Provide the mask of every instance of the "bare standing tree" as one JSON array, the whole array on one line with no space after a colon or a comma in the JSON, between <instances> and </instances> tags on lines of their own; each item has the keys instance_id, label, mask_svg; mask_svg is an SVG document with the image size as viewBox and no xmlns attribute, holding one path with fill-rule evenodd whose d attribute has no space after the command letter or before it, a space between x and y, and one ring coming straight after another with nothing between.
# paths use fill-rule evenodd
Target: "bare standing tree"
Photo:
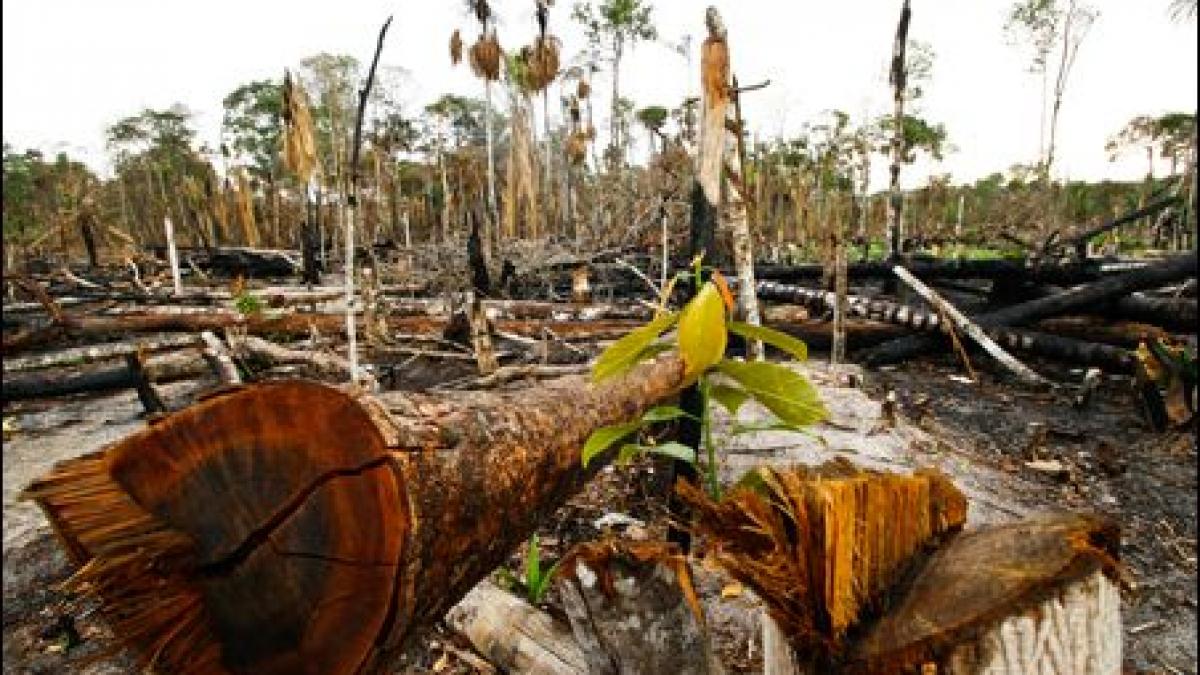
<instances>
[{"instance_id":1,"label":"bare standing tree","mask_svg":"<svg viewBox=\"0 0 1200 675\"><path fill-rule=\"evenodd\" d=\"M1030 71L1043 76L1043 101L1042 105L1043 125L1045 118L1045 86L1049 73L1051 53L1057 52L1054 74L1053 97L1048 125L1049 138L1044 149L1039 148L1039 167L1043 178L1047 180L1053 164L1057 125L1067 81L1076 59L1079 48L1099 14L1098 10L1077 0L1020 0L1010 8L1005 27L1011 38L1029 43L1033 48L1034 53Z\"/></svg>"},{"instance_id":2,"label":"bare standing tree","mask_svg":"<svg viewBox=\"0 0 1200 675\"><path fill-rule=\"evenodd\" d=\"M610 50L613 67L613 88L610 125L610 140L611 158L615 167L621 166L621 149L625 145L620 136L619 122L621 118L619 106L621 100L619 87L621 62L627 46L631 47L639 41L657 39L657 32L652 22L652 7L647 0L602 0L596 8L590 4L576 3L572 17L583 25L589 42L596 47L606 44Z\"/></svg>"}]
</instances>

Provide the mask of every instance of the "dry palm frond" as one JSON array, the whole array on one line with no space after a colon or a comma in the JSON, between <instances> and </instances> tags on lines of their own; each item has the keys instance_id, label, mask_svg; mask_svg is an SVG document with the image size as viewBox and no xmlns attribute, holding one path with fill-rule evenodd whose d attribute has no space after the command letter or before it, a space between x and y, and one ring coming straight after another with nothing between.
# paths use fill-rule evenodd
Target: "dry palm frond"
<instances>
[{"instance_id":1,"label":"dry palm frond","mask_svg":"<svg viewBox=\"0 0 1200 675\"><path fill-rule=\"evenodd\" d=\"M573 128L577 127L581 120L580 106L578 96L572 95L565 99L567 104L569 117Z\"/></svg>"},{"instance_id":2,"label":"dry palm frond","mask_svg":"<svg viewBox=\"0 0 1200 675\"><path fill-rule=\"evenodd\" d=\"M586 156L586 149L587 139L584 134L578 132L574 132L567 138L566 147L566 155L573 165L581 165Z\"/></svg>"},{"instance_id":3,"label":"dry palm frond","mask_svg":"<svg viewBox=\"0 0 1200 675\"><path fill-rule=\"evenodd\" d=\"M283 103L285 127L284 138L284 164L303 184L308 182L316 166L316 152L313 123L306 99L306 95L301 85L291 79L290 74L286 72L283 93Z\"/></svg>"},{"instance_id":4,"label":"dry palm frond","mask_svg":"<svg viewBox=\"0 0 1200 675\"><path fill-rule=\"evenodd\" d=\"M493 31L492 33L481 35L477 42L470 48L469 54L471 68L476 76L489 81L499 80L502 51L496 35Z\"/></svg>"},{"instance_id":5,"label":"dry palm frond","mask_svg":"<svg viewBox=\"0 0 1200 675\"><path fill-rule=\"evenodd\" d=\"M450 40L450 53L453 66L460 63L462 59L462 55L463 43L461 37L460 32L457 28L453 33Z\"/></svg>"},{"instance_id":6,"label":"dry palm frond","mask_svg":"<svg viewBox=\"0 0 1200 675\"><path fill-rule=\"evenodd\" d=\"M560 65L559 55L561 43L555 36L536 38L533 45L522 49L522 53L527 66L530 78L530 85L534 91L541 91L547 88L557 77Z\"/></svg>"},{"instance_id":7,"label":"dry palm frond","mask_svg":"<svg viewBox=\"0 0 1200 675\"><path fill-rule=\"evenodd\" d=\"M258 230L255 222L252 191L246 171L242 170L238 174L237 200L244 236L244 245L256 248L259 244Z\"/></svg>"}]
</instances>

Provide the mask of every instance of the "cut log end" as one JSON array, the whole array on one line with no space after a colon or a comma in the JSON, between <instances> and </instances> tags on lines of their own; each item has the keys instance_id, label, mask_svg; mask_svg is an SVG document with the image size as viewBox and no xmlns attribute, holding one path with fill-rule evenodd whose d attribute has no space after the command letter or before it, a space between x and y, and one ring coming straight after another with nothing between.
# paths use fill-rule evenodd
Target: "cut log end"
<instances>
[{"instance_id":1,"label":"cut log end","mask_svg":"<svg viewBox=\"0 0 1200 675\"><path fill-rule=\"evenodd\" d=\"M349 672L361 666L392 613L403 541L411 525L378 428L353 398L331 387L289 381L234 391L208 399L123 441L97 456L68 461L29 488L76 561L84 564L74 581L97 592L117 633L138 650L146 666L173 672ZM255 633L256 640L237 640L237 636Z\"/></svg>"}]
</instances>

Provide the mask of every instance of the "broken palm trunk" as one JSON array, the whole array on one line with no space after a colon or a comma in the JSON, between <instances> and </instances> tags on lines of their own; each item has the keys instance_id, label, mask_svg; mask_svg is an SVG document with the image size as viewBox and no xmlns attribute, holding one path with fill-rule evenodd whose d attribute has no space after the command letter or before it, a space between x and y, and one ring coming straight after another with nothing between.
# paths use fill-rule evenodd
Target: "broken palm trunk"
<instances>
[{"instance_id":1,"label":"broken palm trunk","mask_svg":"<svg viewBox=\"0 0 1200 675\"><path fill-rule=\"evenodd\" d=\"M213 396L99 452L62 463L25 492L40 504L79 570L73 578L75 587L97 596L116 634L140 653L143 665L174 673L372 673L390 662L421 628L437 620L534 530L536 524L575 491L603 462L582 467L578 451L594 428L637 418L645 409L678 392L684 382L682 361L668 355L601 386L570 377L516 394L456 395L451 401L432 397L378 398L300 380L247 386Z\"/></svg>"},{"instance_id":2,"label":"broken palm trunk","mask_svg":"<svg viewBox=\"0 0 1200 675\"><path fill-rule=\"evenodd\" d=\"M862 471L844 462L832 462L815 469L761 470L720 503L687 485L678 488L700 516L694 527L712 537L718 562L759 596L793 651L793 666L771 672L844 673L919 673L933 665L939 673L1110 673L1119 671L1121 630L1114 578L1121 572L1115 558L1118 535L1115 525L1084 515L1051 516L1034 521L960 532L966 517L967 499L941 473L923 469L910 476Z\"/></svg>"},{"instance_id":3,"label":"broken palm trunk","mask_svg":"<svg viewBox=\"0 0 1200 675\"><path fill-rule=\"evenodd\" d=\"M1106 344L1101 344L1044 332L995 326L983 328L985 334L1006 348L1069 362L1102 367L1109 372L1125 374L1133 373L1134 361L1133 352ZM877 320L927 333L945 331L945 323L938 312L908 305L859 296L847 296L845 308L847 315L869 320ZM828 312L834 305L837 295L833 292L760 281L757 286L760 298L797 304L807 308ZM810 329L790 323L783 327L792 334L799 333L810 347L823 347L830 341ZM895 338L882 331L877 331L882 339Z\"/></svg>"},{"instance_id":4,"label":"broken palm trunk","mask_svg":"<svg viewBox=\"0 0 1200 675\"><path fill-rule=\"evenodd\" d=\"M974 317L975 322L985 328L997 326L1018 326L1066 313L1079 308L1102 302L1140 290L1150 289L1195 276L1197 272L1197 260L1193 255L1170 258L1146 267L1127 272L1050 296L1011 306ZM907 336L878 346L863 356L866 366L877 366L896 362L919 355L937 347L939 343L938 338L925 336Z\"/></svg>"}]
</instances>

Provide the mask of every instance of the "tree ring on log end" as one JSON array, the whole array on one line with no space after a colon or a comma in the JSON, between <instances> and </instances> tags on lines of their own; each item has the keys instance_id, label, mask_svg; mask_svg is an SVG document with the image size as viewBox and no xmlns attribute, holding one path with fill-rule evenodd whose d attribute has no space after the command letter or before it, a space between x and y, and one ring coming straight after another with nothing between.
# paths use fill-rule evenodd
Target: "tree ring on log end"
<instances>
[{"instance_id":1,"label":"tree ring on log end","mask_svg":"<svg viewBox=\"0 0 1200 675\"><path fill-rule=\"evenodd\" d=\"M54 473L29 488L71 550L85 553L79 576L94 584L110 619L134 630L122 630L147 664L169 672L354 673L368 662L394 615L401 557L410 528L408 505L383 439L363 406L353 397L333 387L298 380L247 387L205 400L91 456L59 465ZM83 469L92 484L101 483L140 526L175 545L169 556L152 544L130 549L128 533L106 540L74 514L79 496L64 488ZM170 611L160 601L147 612L127 598L132 583L139 592L172 598L178 610Z\"/></svg>"}]
</instances>

